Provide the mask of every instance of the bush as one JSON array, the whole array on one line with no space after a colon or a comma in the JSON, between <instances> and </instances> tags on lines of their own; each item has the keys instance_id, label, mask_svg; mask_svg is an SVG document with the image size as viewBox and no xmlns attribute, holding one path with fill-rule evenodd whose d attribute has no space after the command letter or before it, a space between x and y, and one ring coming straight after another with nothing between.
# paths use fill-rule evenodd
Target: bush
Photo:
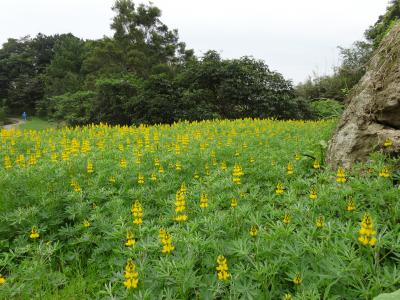
<instances>
[{"instance_id":1,"label":"bush","mask_svg":"<svg viewBox=\"0 0 400 300\"><path fill-rule=\"evenodd\" d=\"M323 119L340 117L343 112L344 108L344 105L335 100L329 99L321 99L311 103L311 107L314 113L318 118Z\"/></svg>"},{"instance_id":2,"label":"bush","mask_svg":"<svg viewBox=\"0 0 400 300\"><path fill-rule=\"evenodd\" d=\"M55 110L54 117L57 119L66 121L70 125L79 125L86 124L90 122L92 118L92 112L93 100L95 96L95 93L90 91L79 91L75 93L67 93L63 95L54 97L50 101L54 102Z\"/></svg>"}]
</instances>

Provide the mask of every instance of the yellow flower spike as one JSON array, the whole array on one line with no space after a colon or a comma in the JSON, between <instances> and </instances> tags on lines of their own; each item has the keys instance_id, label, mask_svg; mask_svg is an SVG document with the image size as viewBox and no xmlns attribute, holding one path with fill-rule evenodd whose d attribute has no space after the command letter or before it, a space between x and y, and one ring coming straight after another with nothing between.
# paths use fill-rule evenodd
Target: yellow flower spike
<instances>
[{"instance_id":1,"label":"yellow flower spike","mask_svg":"<svg viewBox=\"0 0 400 300\"><path fill-rule=\"evenodd\" d=\"M296 161L298 161L302 158L301 157L299 153L296 153L294 158L295 158Z\"/></svg>"},{"instance_id":2,"label":"yellow flower spike","mask_svg":"<svg viewBox=\"0 0 400 300\"><path fill-rule=\"evenodd\" d=\"M386 148L388 148L392 146L393 144L391 139L387 138L384 142L383 146Z\"/></svg>"},{"instance_id":3,"label":"yellow flower spike","mask_svg":"<svg viewBox=\"0 0 400 300\"><path fill-rule=\"evenodd\" d=\"M316 200L318 197L317 191L315 187L313 187L310 192L309 197L311 200Z\"/></svg>"},{"instance_id":4,"label":"yellow flower spike","mask_svg":"<svg viewBox=\"0 0 400 300\"><path fill-rule=\"evenodd\" d=\"M112 184L116 183L116 179L115 176L110 176L109 178L109 182Z\"/></svg>"},{"instance_id":5,"label":"yellow flower spike","mask_svg":"<svg viewBox=\"0 0 400 300\"><path fill-rule=\"evenodd\" d=\"M200 208L207 208L208 206L208 198L207 194L203 193L201 193L200 200Z\"/></svg>"},{"instance_id":6,"label":"yellow flower spike","mask_svg":"<svg viewBox=\"0 0 400 300\"><path fill-rule=\"evenodd\" d=\"M144 184L145 180L144 182L144 176L142 174L138 174L138 179L137 180L138 184Z\"/></svg>"},{"instance_id":7,"label":"yellow flower spike","mask_svg":"<svg viewBox=\"0 0 400 300\"><path fill-rule=\"evenodd\" d=\"M361 224L361 227L359 231L359 235L358 240L362 245L367 246L373 247L375 246L377 242L376 235L376 231L374 230L374 226L372 218L367 212L363 217Z\"/></svg>"},{"instance_id":8,"label":"yellow flower spike","mask_svg":"<svg viewBox=\"0 0 400 300\"><path fill-rule=\"evenodd\" d=\"M137 225L141 225L143 222L143 218L142 220L143 214L143 210L141 204L137 199L132 206L131 210L133 217L133 224Z\"/></svg>"},{"instance_id":9,"label":"yellow flower spike","mask_svg":"<svg viewBox=\"0 0 400 300\"><path fill-rule=\"evenodd\" d=\"M337 172L336 177L337 177L336 180L338 183L345 183L347 181L345 171L343 167L339 167Z\"/></svg>"},{"instance_id":10,"label":"yellow flower spike","mask_svg":"<svg viewBox=\"0 0 400 300\"><path fill-rule=\"evenodd\" d=\"M137 271L136 272L136 267L132 260L133 259L128 259L128 260L125 267L124 276L125 280L123 284L127 289L136 288L138 287L139 277L139 275Z\"/></svg>"},{"instance_id":11,"label":"yellow flower spike","mask_svg":"<svg viewBox=\"0 0 400 300\"><path fill-rule=\"evenodd\" d=\"M119 164L122 169L126 169L127 167L127 162L125 158L121 158L119 162Z\"/></svg>"},{"instance_id":12,"label":"yellow flower spike","mask_svg":"<svg viewBox=\"0 0 400 300\"><path fill-rule=\"evenodd\" d=\"M287 293L283 295L285 296L282 297L282 300L292 300L293 298L291 294Z\"/></svg>"},{"instance_id":13,"label":"yellow flower spike","mask_svg":"<svg viewBox=\"0 0 400 300\"><path fill-rule=\"evenodd\" d=\"M155 173L152 173L150 179L153 183L154 182L157 181L157 177Z\"/></svg>"},{"instance_id":14,"label":"yellow flower spike","mask_svg":"<svg viewBox=\"0 0 400 300\"><path fill-rule=\"evenodd\" d=\"M221 255L219 255L217 259L217 268L216 266L218 280L223 281L225 281L229 279L230 278L230 274L228 268L227 261L225 257Z\"/></svg>"},{"instance_id":15,"label":"yellow flower spike","mask_svg":"<svg viewBox=\"0 0 400 300\"><path fill-rule=\"evenodd\" d=\"M302 279L300 273L296 273L293 279L293 283L296 285L300 285L302 283Z\"/></svg>"},{"instance_id":16,"label":"yellow flower spike","mask_svg":"<svg viewBox=\"0 0 400 300\"><path fill-rule=\"evenodd\" d=\"M390 177L390 172L388 168L389 167L384 166L386 167L383 167L381 171L379 172L379 176L382 177L386 178L389 177Z\"/></svg>"},{"instance_id":17,"label":"yellow flower spike","mask_svg":"<svg viewBox=\"0 0 400 300\"><path fill-rule=\"evenodd\" d=\"M231 208L236 208L238 205L237 199L236 198L232 198L231 201Z\"/></svg>"},{"instance_id":18,"label":"yellow flower spike","mask_svg":"<svg viewBox=\"0 0 400 300\"><path fill-rule=\"evenodd\" d=\"M39 238L39 234L38 230L36 226L33 226L31 230L30 236L29 237L34 240L38 238Z\"/></svg>"},{"instance_id":19,"label":"yellow flower spike","mask_svg":"<svg viewBox=\"0 0 400 300\"><path fill-rule=\"evenodd\" d=\"M287 174L288 176L292 175L294 171L294 167L293 167L292 163L289 162L287 166Z\"/></svg>"},{"instance_id":20,"label":"yellow flower spike","mask_svg":"<svg viewBox=\"0 0 400 300\"><path fill-rule=\"evenodd\" d=\"M284 185L280 182L279 181L276 187L275 193L278 195L283 195L284 193Z\"/></svg>"},{"instance_id":21,"label":"yellow flower spike","mask_svg":"<svg viewBox=\"0 0 400 300\"><path fill-rule=\"evenodd\" d=\"M4 158L4 167L7 171L8 170L12 168L12 165L10 157L7 154Z\"/></svg>"},{"instance_id":22,"label":"yellow flower spike","mask_svg":"<svg viewBox=\"0 0 400 300\"><path fill-rule=\"evenodd\" d=\"M241 178L244 174L243 170L240 164L236 164L234 165L233 174L233 180L234 184L240 185L241 183Z\"/></svg>"},{"instance_id":23,"label":"yellow flower spike","mask_svg":"<svg viewBox=\"0 0 400 300\"><path fill-rule=\"evenodd\" d=\"M354 201L352 197L349 197L347 202L346 209L347 211L351 212L355 210L356 206Z\"/></svg>"},{"instance_id":24,"label":"yellow flower spike","mask_svg":"<svg viewBox=\"0 0 400 300\"><path fill-rule=\"evenodd\" d=\"M256 237L258 233L258 229L256 225L252 225L249 232L250 236L255 237Z\"/></svg>"},{"instance_id":25,"label":"yellow flower spike","mask_svg":"<svg viewBox=\"0 0 400 300\"><path fill-rule=\"evenodd\" d=\"M91 225L91 224L86 218L83 223L83 225L85 228L89 228Z\"/></svg>"},{"instance_id":26,"label":"yellow flower spike","mask_svg":"<svg viewBox=\"0 0 400 300\"><path fill-rule=\"evenodd\" d=\"M172 243L172 238L171 234L167 231L161 227L159 235L162 246L163 246L161 252L164 254L170 254L175 248L173 244Z\"/></svg>"},{"instance_id":27,"label":"yellow flower spike","mask_svg":"<svg viewBox=\"0 0 400 300\"><path fill-rule=\"evenodd\" d=\"M283 223L287 225L290 223L291 219L290 215L287 213L286 212L283 218Z\"/></svg>"},{"instance_id":28,"label":"yellow flower spike","mask_svg":"<svg viewBox=\"0 0 400 300\"><path fill-rule=\"evenodd\" d=\"M176 172L177 171L181 171L182 170L182 166L181 162L177 161L175 165Z\"/></svg>"},{"instance_id":29,"label":"yellow flower spike","mask_svg":"<svg viewBox=\"0 0 400 300\"><path fill-rule=\"evenodd\" d=\"M2 285L6 282L6 278L1 274L0 275L0 285Z\"/></svg>"},{"instance_id":30,"label":"yellow flower spike","mask_svg":"<svg viewBox=\"0 0 400 300\"><path fill-rule=\"evenodd\" d=\"M313 164L313 168L317 170L320 169L320 161L319 160L315 160Z\"/></svg>"},{"instance_id":31,"label":"yellow flower spike","mask_svg":"<svg viewBox=\"0 0 400 300\"><path fill-rule=\"evenodd\" d=\"M321 228L324 227L325 223L324 222L324 218L321 214L316 220L316 224L315 222L317 228Z\"/></svg>"},{"instance_id":32,"label":"yellow flower spike","mask_svg":"<svg viewBox=\"0 0 400 300\"><path fill-rule=\"evenodd\" d=\"M126 239L127 239L125 243L125 246L130 247L130 246L134 246L136 242L136 240L134 238L134 234L131 229L127 230Z\"/></svg>"},{"instance_id":33,"label":"yellow flower spike","mask_svg":"<svg viewBox=\"0 0 400 300\"><path fill-rule=\"evenodd\" d=\"M91 174L92 172L93 174L94 170L93 163L89 160L87 163L87 173Z\"/></svg>"}]
</instances>

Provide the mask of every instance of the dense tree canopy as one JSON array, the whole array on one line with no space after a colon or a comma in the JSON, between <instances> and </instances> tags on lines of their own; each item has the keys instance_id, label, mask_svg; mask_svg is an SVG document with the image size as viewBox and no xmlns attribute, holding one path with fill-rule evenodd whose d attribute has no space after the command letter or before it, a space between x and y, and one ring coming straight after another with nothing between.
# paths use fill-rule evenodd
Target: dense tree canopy
<instances>
[{"instance_id":1,"label":"dense tree canopy","mask_svg":"<svg viewBox=\"0 0 400 300\"><path fill-rule=\"evenodd\" d=\"M0 50L0 106L2 113L18 114L24 111L63 120L70 124L84 124L92 122L105 122L113 124L170 123L180 120L194 120L220 118L260 117L293 118L310 118L320 115L312 110L320 105L309 105L309 101L328 98L343 102L350 88L356 84L365 71L365 65L373 48L390 28L392 22L400 17L399 2L394 0L383 17L366 32L367 42L356 42L352 48L341 48L343 64L335 70L335 75L311 79L296 88L280 74L269 69L265 62L249 57L234 59L224 59L215 51L208 51L201 57L196 57L192 49L187 49L185 43L180 41L177 30L171 30L162 22L160 9L152 5L136 4L130 0L117 0L112 8L115 14L111 24L113 36L95 40L83 40L71 34L48 36L40 34L33 38L9 39Z\"/></svg>"},{"instance_id":2,"label":"dense tree canopy","mask_svg":"<svg viewBox=\"0 0 400 300\"><path fill-rule=\"evenodd\" d=\"M193 50L187 49L185 43L180 41L177 30L171 30L160 20L161 11L153 5L137 5L130 0L117 0L112 8L115 13L111 26L114 32L113 37L85 41L70 34L50 36L39 35L32 39L28 37L18 40L10 39L0 51L0 96L10 113L19 113L23 110L66 121L70 124L83 124L91 122L106 122L112 124L171 123L180 120L195 120L217 118L265 117L290 118L312 117L307 104L295 98L292 83L276 72L272 72L264 62L248 57L230 60L222 59L216 51L209 51L201 58L195 57Z\"/></svg>"}]
</instances>

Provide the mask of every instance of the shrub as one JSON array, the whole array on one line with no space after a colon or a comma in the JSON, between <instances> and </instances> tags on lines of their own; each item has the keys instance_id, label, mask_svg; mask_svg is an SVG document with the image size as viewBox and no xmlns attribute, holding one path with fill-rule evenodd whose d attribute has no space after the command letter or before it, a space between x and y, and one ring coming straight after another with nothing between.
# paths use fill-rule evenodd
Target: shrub
<instances>
[{"instance_id":1,"label":"shrub","mask_svg":"<svg viewBox=\"0 0 400 300\"><path fill-rule=\"evenodd\" d=\"M343 112L344 108L344 105L335 100L329 99L321 99L311 103L311 107L317 117L321 119L332 118L340 117Z\"/></svg>"}]
</instances>

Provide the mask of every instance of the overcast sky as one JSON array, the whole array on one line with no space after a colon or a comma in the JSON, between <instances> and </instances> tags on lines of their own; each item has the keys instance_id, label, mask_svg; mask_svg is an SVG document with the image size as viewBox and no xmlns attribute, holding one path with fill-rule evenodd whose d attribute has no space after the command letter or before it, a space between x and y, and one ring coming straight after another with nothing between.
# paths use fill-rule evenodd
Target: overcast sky
<instances>
[{"instance_id":1,"label":"overcast sky","mask_svg":"<svg viewBox=\"0 0 400 300\"><path fill-rule=\"evenodd\" d=\"M337 45L349 46L356 40L362 39L364 30L377 21L378 16L384 13L388 0L215 0L153 0L152 2L162 10L162 21L172 29L179 29L180 38L199 55L209 49L218 50L225 58L231 58L249 55L262 59L274 70L281 72L284 76L297 82L303 81L315 72L319 75L329 73L334 65L338 65L339 61ZM4 43L10 37L16 38L28 35L33 36L40 32L48 35L58 33L70 32L79 37L86 39L94 39L112 35L109 27L113 14L111 10L114 0L0 0L0 44Z\"/></svg>"}]
</instances>

